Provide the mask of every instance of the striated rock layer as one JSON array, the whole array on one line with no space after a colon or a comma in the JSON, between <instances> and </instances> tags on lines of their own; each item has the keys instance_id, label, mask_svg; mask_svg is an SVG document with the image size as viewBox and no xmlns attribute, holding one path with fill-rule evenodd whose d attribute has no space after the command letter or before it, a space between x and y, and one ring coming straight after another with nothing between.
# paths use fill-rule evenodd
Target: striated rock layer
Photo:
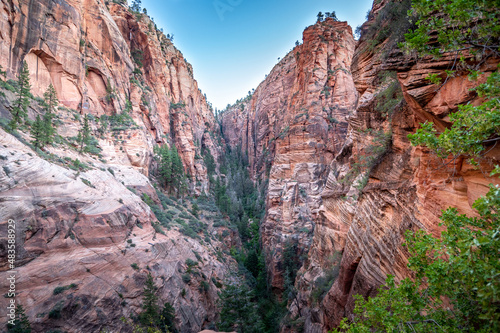
<instances>
[{"instance_id":1,"label":"striated rock layer","mask_svg":"<svg viewBox=\"0 0 500 333\"><path fill-rule=\"evenodd\" d=\"M39 154L22 143L32 139L24 133L14 137L0 129L0 287L5 290L7 269L7 220L16 220L17 279L17 301L24 306L36 332L58 329L69 332L131 331L119 318L134 316L140 311L144 283L148 273L153 274L160 301L171 303L176 310L178 328L183 332L198 332L216 320L217 288L231 269L220 251L226 248L206 217L201 219L207 224L205 240L184 236L174 227L161 234L151 225L157 218L139 196L146 194L159 204L157 193L148 179L155 167L153 147L160 143L175 145L191 180L191 193L199 194L208 191L207 170L200 156L203 147L216 158L220 155L215 139L216 127L211 107L197 86L191 65L146 15L132 13L122 5L95 0L29 1L0 1L0 65L7 70L7 79L15 79L24 60L28 64L33 95L41 98L50 84L54 84L60 104L56 114L61 142ZM71 137L76 137L84 115L89 115L91 131L101 150L100 155L79 154ZM14 95L4 90L6 97L0 97L0 116L7 119ZM32 120L42 111L39 103L32 100L28 118ZM176 203L166 209L187 214L186 209ZM2 306L0 326L6 322L6 307ZM185 266L187 258L199 263L195 268ZM129 113L135 124L115 120L127 118ZM193 275L188 283L182 276L188 272ZM104 114L110 119L107 127L103 125Z\"/></svg>"},{"instance_id":2,"label":"striated rock layer","mask_svg":"<svg viewBox=\"0 0 500 333\"><path fill-rule=\"evenodd\" d=\"M478 169L468 164L465 159L443 161L426 149L411 146L407 135L415 132L421 122L433 121L440 130L450 125L448 115L457 110L458 104L479 102L477 96L469 90L476 84L469 81L465 72L449 80L440 88L425 79L430 73L445 76L445 70L451 67L455 58L451 55L436 59L428 58L421 60L407 56L397 49L395 41L400 35L378 38L379 31L387 26L391 32L398 29L389 19L377 20L378 15L389 17L383 10L389 1L376 1L354 50L351 31L346 24L326 20L306 29L303 43L283 59L258 88L251 100L232 107L222 118L224 136L229 144L248 151L252 174L257 178L263 176L267 164L269 181L266 217L261 227L262 245L267 254L267 263L272 285L279 294L283 287L281 251L292 241L300 244L297 256L306 255L295 281L297 296L289 301L289 318L303 324L306 332L326 332L337 325L344 316L351 316L354 306L353 295L373 296L388 274L395 275L398 280L410 275L407 265L408 251L402 246L405 230L424 228L438 236L441 211L451 205L462 213L473 215L472 202L488 191L488 184L499 181L487 175L500 158L500 148L491 146ZM496 69L499 59L488 59L481 68L487 75ZM282 331L298 331L300 326L284 324Z\"/></svg>"},{"instance_id":3,"label":"striated rock layer","mask_svg":"<svg viewBox=\"0 0 500 333\"><path fill-rule=\"evenodd\" d=\"M279 293L283 290L283 278L281 266L281 254L285 246L298 245L299 252L305 253L311 245L313 227L318 220L322 193L328 173L328 166L339 152L347 134L347 116L354 108L357 94L349 70L354 49L354 41L351 29L346 22L336 22L332 18L305 29L302 44L296 47L278 63L250 99L244 101L225 112L222 117L222 126L225 139L231 146L241 145L241 150L248 153L252 173L255 178L265 177L269 180L266 217L262 224L261 235L272 287Z\"/></svg>"},{"instance_id":4,"label":"striated rock layer","mask_svg":"<svg viewBox=\"0 0 500 333\"><path fill-rule=\"evenodd\" d=\"M192 67L175 47L146 15L131 12L124 6L111 2L107 5L98 0L31 1L27 0L3 1L0 5L0 64L7 72L7 78L16 78L23 60L28 63L33 95L41 97L50 83L54 84L60 103L83 114L90 114L94 116L121 114L129 101L132 107L131 115L139 128L124 130L122 134L129 139L119 142L109 134L103 139L102 145L110 144L116 146L110 160L140 168L148 175L152 160L152 149L155 144L169 141L177 146L187 172L196 182L198 192L207 190L208 179L205 166L199 157L202 146L210 149L213 156L218 156L218 151L209 132L215 132L215 119L210 106L194 80Z\"/></svg>"}]
</instances>

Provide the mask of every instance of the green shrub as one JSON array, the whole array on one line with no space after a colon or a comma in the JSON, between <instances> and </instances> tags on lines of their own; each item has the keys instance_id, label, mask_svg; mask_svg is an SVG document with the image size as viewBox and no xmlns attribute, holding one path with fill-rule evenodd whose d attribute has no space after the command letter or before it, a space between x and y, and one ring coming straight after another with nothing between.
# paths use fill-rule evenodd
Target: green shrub
<instances>
[{"instance_id":1,"label":"green shrub","mask_svg":"<svg viewBox=\"0 0 500 333\"><path fill-rule=\"evenodd\" d=\"M87 180L83 178L80 178L84 184L90 187L95 188L90 181Z\"/></svg>"},{"instance_id":2,"label":"green shrub","mask_svg":"<svg viewBox=\"0 0 500 333\"><path fill-rule=\"evenodd\" d=\"M191 281L191 277L190 274L186 273L182 275L182 279L184 283L189 283Z\"/></svg>"},{"instance_id":3,"label":"green shrub","mask_svg":"<svg viewBox=\"0 0 500 333\"><path fill-rule=\"evenodd\" d=\"M185 260L185 262L189 269L190 268L191 268L198 265L198 262L195 261L189 258Z\"/></svg>"},{"instance_id":4,"label":"green shrub","mask_svg":"<svg viewBox=\"0 0 500 333\"><path fill-rule=\"evenodd\" d=\"M62 317L61 308L61 307L56 305L55 307L50 310L48 317L51 319L60 319Z\"/></svg>"},{"instance_id":5,"label":"green shrub","mask_svg":"<svg viewBox=\"0 0 500 333\"><path fill-rule=\"evenodd\" d=\"M202 292L208 292L210 288L210 287L209 283L205 281L201 281L199 288L199 291Z\"/></svg>"},{"instance_id":6,"label":"green shrub","mask_svg":"<svg viewBox=\"0 0 500 333\"><path fill-rule=\"evenodd\" d=\"M139 270L139 267L137 263L132 263L131 266L134 270Z\"/></svg>"},{"instance_id":7,"label":"green shrub","mask_svg":"<svg viewBox=\"0 0 500 333\"><path fill-rule=\"evenodd\" d=\"M65 291L66 289L65 287L61 286L57 287L53 290L53 295L56 295L61 293Z\"/></svg>"}]
</instances>

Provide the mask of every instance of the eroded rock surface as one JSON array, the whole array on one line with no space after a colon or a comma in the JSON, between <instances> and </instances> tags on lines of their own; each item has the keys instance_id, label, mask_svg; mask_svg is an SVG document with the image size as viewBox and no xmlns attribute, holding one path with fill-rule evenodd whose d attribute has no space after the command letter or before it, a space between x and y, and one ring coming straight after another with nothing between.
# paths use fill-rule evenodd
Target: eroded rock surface
<instances>
[{"instance_id":1,"label":"eroded rock surface","mask_svg":"<svg viewBox=\"0 0 500 333\"><path fill-rule=\"evenodd\" d=\"M337 325L344 316L351 316L354 306L353 295L373 296L389 273L401 279L410 275L407 266L408 252L403 246L405 231L423 228L438 236L441 211L452 205L462 213L473 215L472 202L488 191L488 184L499 181L487 175L500 158L500 149L491 145L478 170L462 159L443 161L427 149L412 147L406 135L416 132L420 122L433 121L441 130L450 125L448 115L457 110L458 104L479 102L477 96L469 90L475 83L469 81L465 73L449 80L440 89L424 78L433 73L441 75L453 65L454 57L450 55L437 60L429 58L420 60L404 55L392 40L383 40L374 45L374 39L363 35L354 48L350 30L343 24L327 20L305 30L303 44L296 48L279 63L256 91L251 100L235 106L223 115L224 137L233 147L241 143L242 151L248 151L252 172L256 178L264 177L266 161L269 181L266 218L261 228L262 238L272 285L279 294L283 287L280 253L287 244L296 241L301 245L297 256L307 253L294 283L298 293L289 303L290 318L301 318L306 332L326 332ZM374 2L369 21L362 27L366 32L389 1ZM496 69L499 59L490 59L481 66L486 75ZM297 330L293 325L282 327L284 332ZM325 94L326 87L331 87L330 94ZM393 22L381 21L384 26Z\"/></svg>"},{"instance_id":2,"label":"eroded rock surface","mask_svg":"<svg viewBox=\"0 0 500 333\"><path fill-rule=\"evenodd\" d=\"M328 166L341 148L347 134L347 115L353 110L357 95L349 70L354 49L354 41L350 27L344 22L335 22L332 18L307 28L304 32L303 44L296 47L276 65L266 79L256 90L252 97L224 113L222 120L225 139L232 146L240 145L242 150L248 152L252 172L255 178L268 178L267 213L261 229L262 241L266 253L272 286L279 294L283 289L283 278L281 266L281 253L285 244L297 243L301 253L307 252L311 242L314 225L318 218L322 192L328 173Z\"/></svg>"},{"instance_id":3,"label":"eroded rock surface","mask_svg":"<svg viewBox=\"0 0 500 333\"><path fill-rule=\"evenodd\" d=\"M153 229L156 217L140 197L145 193L159 204L158 196L149 179L156 167L153 148L160 142L176 146L187 174L191 176L190 193L200 194L208 191L207 171L201 156L202 147L217 159L220 149L215 143L216 123L211 107L194 80L192 66L146 15L132 13L124 5L96 0L30 1L0 1L0 65L7 70L7 79L15 79L24 60L28 64L33 96L42 97L50 83L55 87L60 104L57 111L58 131L62 141L45 149L43 158L20 141L28 142L32 139L25 133L16 138L0 129L0 244L2 291L5 285L7 230L7 219L14 219L17 223L18 300L25 308L35 331L58 329L69 332L130 331L119 319L140 313L144 283L148 272L153 275L161 302L170 302L176 310L178 327L184 332L197 332L214 322L217 314L217 288L231 269L231 258L224 264L216 254L217 250L226 249L211 226L209 217L203 219L208 236L203 239L184 236L174 227L162 234ZM92 135L98 140L99 155L79 154L73 139L81 128L85 114L89 116ZM0 97L0 116L8 118L14 95L5 90L6 98ZM41 112L41 104L33 100L28 114L31 121ZM186 259L198 261L197 268L191 269L186 266ZM130 115L134 122L116 121L126 113ZM182 277L189 269L193 275L188 283ZM55 287L74 286L54 295ZM3 307L0 325L4 325L7 318ZM53 310L62 314L60 319L48 315ZM203 281L209 284L209 289L199 287ZM181 212L188 213L179 203L175 203ZM85 168L71 166L82 162ZM103 125L104 116L108 116L107 126Z\"/></svg>"}]
</instances>

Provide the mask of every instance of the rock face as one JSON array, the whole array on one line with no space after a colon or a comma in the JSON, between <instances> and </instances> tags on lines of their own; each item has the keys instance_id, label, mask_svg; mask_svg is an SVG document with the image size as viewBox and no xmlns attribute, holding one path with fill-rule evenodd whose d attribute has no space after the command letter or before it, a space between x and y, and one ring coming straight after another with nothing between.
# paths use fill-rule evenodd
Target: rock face
<instances>
[{"instance_id":1,"label":"rock face","mask_svg":"<svg viewBox=\"0 0 500 333\"><path fill-rule=\"evenodd\" d=\"M35 332L58 329L70 332L131 331L119 318L135 316L140 310L144 283L149 272L153 276L161 302L170 302L176 309L178 327L183 332L197 332L210 326L217 318L217 290L222 280L237 269L235 262L224 255L224 250L240 243L236 237L223 240L213 226L213 215L199 217L204 223L204 238L183 236L180 223L161 233L154 214L141 198L146 193L152 201L179 216L191 217L187 202L165 201L148 179L156 168L153 147L159 143L176 145L190 180L190 193L201 194L208 190L207 169L201 157L208 150L217 162L221 152L219 132L211 107L197 86L192 69L181 54L146 15L132 12L122 5L94 0L13 0L0 2L0 64L14 80L24 60L29 66L33 95L40 98L51 83L61 104L57 112L59 142L41 153L28 148L28 134L11 135L0 129L0 288L7 287L7 220L16 220L17 282L16 300L25 306ZM427 149L412 147L407 138L424 120L433 121L440 130L450 125L448 115L464 102L479 103L478 97L468 90L474 85L461 72L439 88L425 80L429 73L443 75L455 59L450 56L417 60L398 51L391 34L400 28L385 10L389 0L376 1L356 43L349 25L329 18L305 29L302 42L280 61L254 93L220 115L225 142L247 154L253 180L268 182L265 217L260 230L271 286L278 297L288 298L289 322L302 324L305 332L320 333L335 327L344 316L352 316L354 294L373 295L389 273L400 279L410 275L407 266L408 252L402 245L405 231L423 228L438 236L441 210L453 205L462 213L473 215L472 202L487 191L487 184L499 181L485 176L500 159L500 147L490 146L478 170L462 159L442 161ZM100 154L78 154L74 140L86 114L100 150ZM4 123L15 95L5 89L5 97L0 96L0 120ZM499 59L489 58L481 66L486 75L496 69ZM285 258L294 257L301 269L291 275ZM40 103L33 100L28 116L33 120L40 111ZM301 325L283 325L282 332L299 331ZM7 317L1 307L0 326Z\"/></svg>"},{"instance_id":2,"label":"rock face","mask_svg":"<svg viewBox=\"0 0 500 333\"><path fill-rule=\"evenodd\" d=\"M16 220L16 242L18 274L16 300L24 306L36 332L58 329L69 332L132 331L119 318L138 314L142 301L142 292L147 274L152 273L161 302L170 302L176 310L178 327L183 332L198 332L216 320L217 288L230 270L232 260L222 263L223 254L215 252L226 248L219 242L207 216L201 218L206 230L204 241L182 235L175 227L162 234L152 225L157 218L139 196L146 194L159 204L156 192L148 178L155 169L153 147L160 143L175 145L190 177L191 193L200 194L208 190L207 170L201 158L201 148L206 149L217 159L220 150L215 144L216 122L210 106L194 81L192 66L146 15L132 13L122 5L95 0L39 1L0 1L0 65L7 70L7 79L16 79L23 60L28 64L33 95L41 98L50 84L54 84L61 107L57 110L58 130L62 141L39 155L22 142L32 140L25 133L15 137L0 129L0 271L2 291L6 285L7 257L7 220ZM71 142L81 128L83 115L89 115L91 130L102 150L99 155L79 154ZM5 90L6 98L0 96L0 117L7 118L14 95ZM167 208L188 217L187 209L178 202ZM41 109L39 103L33 101L28 116L33 120ZM2 306L0 324L4 325L7 317ZM188 258L198 263L195 268L185 265ZM135 124L116 120L125 118L129 114ZM103 124L104 114L109 120L107 127ZM183 275L193 274L189 283Z\"/></svg>"},{"instance_id":3,"label":"rock face","mask_svg":"<svg viewBox=\"0 0 500 333\"><path fill-rule=\"evenodd\" d=\"M136 193L146 193L155 198L155 191L146 177L131 167L102 164L91 170L81 172L68 169L39 158L34 152L8 133L0 129L0 191L2 199L0 214L2 236L0 240L1 257L7 258L7 219L16 220L17 279L16 284L16 301L24 305L36 332L56 328L71 332L96 332L106 328L112 331L130 331L119 319L138 314L142 301L142 291L148 272L153 275L160 300L169 302L175 307L179 328L184 332L197 332L208 323L214 321L216 315L217 285L226 275L230 266L219 261L215 248L225 248L215 238L216 232L207 226L215 237L202 245L199 240L186 237L173 228L164 235L156 232L151 223L156 217ZM6 287L7 260L2 260L1 287ZM194 269L185 265L188 259L198 263ZM57 294L55 288L76 285ZM189 283L184 280L184 274L193 274ZM205 291L199 287L206 282L210 287ZM53 316L53 311L60 313L60 319ZM102 171L104 165L111 169Z\"/></svg>"},{"instance_id":4,"label":"rock face","mask_svg":"<svg viewBox=\"0 0 500 333\"><path fill-rule=\"evenodd\" d=\"M472 203L487 191L489 184L499 180L486 176L500 158L500 148L492 146L481 163L481 170L477 170L463 159L443 161L426 149L411 146L407 135L415 132L421 122L433 121L441 130L450 125L448 116L460 104L479 100L469 89L474 85L465 74L448 80L440 89L424 78L435 72L440 75L453 64L454 56L419 60L404 55L395 45L394 36L380 38L378 24L397 32L397 26L390 20L380 20L388 1L375 1L367 23L362 26L363 33L355 48L350 29L344 24L327 20L305 30L303 43L282 60L259 87L250 101L235 106L223 115L224 135L227 142L234 146L241 144L243 151L248 151L252 172L256 178L262 177L267 163L269 181L266 218L261 227L262 238L272 285L279 294L284 282L280 252L292 241L300 244L296 256L306 253L294 284L298 294L288 304L291 318L301 318L306 332L324 332L336 326L344 316L351 316L354 305L353 295L372 296L390 273L400 279L409 276L407 265L408 251L402 246L405 230L423 228L438 236L440 211L454 205L462 213L473 215ZM486 75L496 69L499 59L490 59L481 66ZM282 331L295 331L298 327L284 326Z\"/></svg>"},{"instance_id":5,"label":"rock face","mask_svg":"<svg viewBox=\"0 0 500 333\"><path fill-rule=\"evenodd\" d=\"M213 156L218 157L218 151L209 132L215 133L215 119L210 106L194 80L192 67L182 55L146 15L131 12L124 6L111 2L107 5L97 0L37 1L15 0L1 2L0 65L7 70L7 78L16 78L23 60L29 64L33 95L42 97L47 87L52 83L62 104L81 113L95 116L121 114L126 110L127 100L131 105L131 115L138 125L136 129L125 129L123 134L129 138L119 143L108 133L103 143L117 146L113 158L116 162L142 168L144 173L148 174L152 159L152 149L155 144L169 141L177 146L188 174L193 177L197 193L208 190L206 168L198 157L202 147L210 149Z\"/></svg>"},{"instance_id":6,"label":"rock face","mask_svg":"<svg viewBox=\"0 0 500 333\"><path fill-rule=\"evenodd\" d=\"M300 252L305 254L311 244L313 226L318 219L322 192L328 173L328 166L341 148L347 133L346 118L355 105L356 91L349 70L354 47L352 32L346 22L336 22L331 18L308 28L304 32L303 44L296 47L275 67L251 97L223 114L222 121L224 137L231 146L241 145L242 151L247 151L252 173L256 179L265 177L269 179L267 202L267 213L261 229L263 245L266 251L272 286L277 292L283 291L283 278L281 266L281 253L286 244L297 244Z\"/></svg>"}]
</instances>

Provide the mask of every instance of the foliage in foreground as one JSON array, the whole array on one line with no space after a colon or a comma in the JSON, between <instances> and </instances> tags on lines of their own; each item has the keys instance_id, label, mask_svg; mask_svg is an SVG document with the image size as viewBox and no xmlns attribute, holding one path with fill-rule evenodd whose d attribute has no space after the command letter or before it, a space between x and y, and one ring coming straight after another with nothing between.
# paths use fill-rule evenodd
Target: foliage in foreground
<instances>
[{"instance_id":1,"label":"foliage in foreground","mask_svg":"<svg viewBox=\"0 0 500 333\"><path fill-rule=\"evenodd\" d=\"M397 287L392 276L388 277L387 284L376 297L365 300L360 296L356 296L356 304L354 322L349 324L345 318L340 327L341 331L352 332L429 332L435 330L439 332L485 332L500 331L500 262L498 258L500 251L500 187L491 185L488 193L476 201L473 206L481 217L469 217L459 214L456 208L450 208L443 212L441 219L446 227L440 238L436 238L422 230L407 233L406 238L410 253L409 266L415 274L415 280L405 279Z\"/></svg>"},{"instance_id":2,"label":"foliage in foreground","mask_svg":"<svg viewBox=\"0 0 500 333\"><path fill-rule=\"evenodd\" d=\"M482 73L477 70L490 57L500 57L500 15L498 11L499 0L480 0L474 1L452 0L437 0L433 1L419 0L413 0L410 14L420 18L417 22L417 28L405 35L406 42L400 45L408 51L416 51L419 56L431 55L437 58L441 57L444 53L454 55L455 59L453 66L445 73L445 80L468 72L470 80L476 80ZM480 84L473 90L485 100L481 105L475 106L468 104L459 106L459 111L449 116L453 126L436 136L437 132L433 123L426 123L414 134L409 136L412 144L426 146L437 152L440 157L446 157L450 154L456 157L461 155L470 156L480 156L485 150L484 145L499 140L498 135L500 131L500 73L496 71L489 76L486 83ZM431 74L428 78L433 84L441 84L442 77L437 74ZM472 65L468 59L471 55L477 61Z\"/></svg>"},{"instance_id":3,"label":"foliage in foreground","mask_svg":"<svg viewBox=\"0 0 500 333\"><path fill-rule=\"evenodd\" d=\"M408 135L413 145L422 145L434 150L441 157L445 158L450 154L456 157L461 155L468 156L478 156L484 153L485 148L485 144L499 140L498 136L500 127L500 72L497 71L491 74L488 78L486 83L480 85L474 89L480 97L485 98L485 102L483 104L476 106L469 104L459 106L459 111L450 115L450 119L453 123L451 127L446 129L438 135L433 123L427 123L422 124L415 134Z\"/></svg>"}]
</instances>

